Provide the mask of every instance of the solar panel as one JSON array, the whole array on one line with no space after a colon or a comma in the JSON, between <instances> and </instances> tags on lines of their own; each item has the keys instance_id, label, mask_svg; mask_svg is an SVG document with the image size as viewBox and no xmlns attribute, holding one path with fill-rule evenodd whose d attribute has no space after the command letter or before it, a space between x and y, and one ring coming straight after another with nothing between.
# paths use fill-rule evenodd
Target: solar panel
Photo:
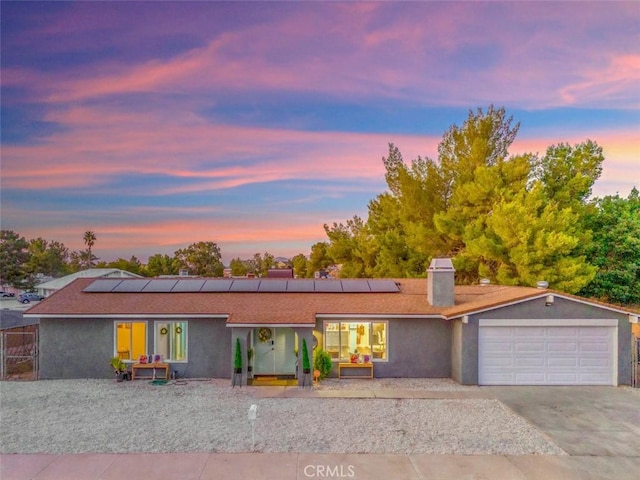
<instances>
[{"instance_id":1,"label":"solar panel","mask_svg":"<svg viewBox=\"0 0 640 480\"><path fill-rule=\"evenodd\" d=\"M368 282L371 292L376 293L392 293L399 292L399 288L395 281L391 280L368 280Z\"/></svg>"},{"instance_id":2,"label":"solar panel","mask_svg":"<svg viewBox=\"0 0 640 480\"><path fill-rule=\"evenodd\" d=\"M115 278L111 279L107 278L108 279L97 279L93 281L90 285L83 289L83 292L111 292L111 290L124 280L120 278Z\"/></svg>"},{"instance_id":3,"label":"solar panel","mask_svg":"<svg viewBox=\"0 0 640 480\"><path fill-rule=\"evenodd\" d=\"M149 280L129 279L125 279L112 290L113 292L128 293L136 293L141 292L146 285L151 281Z\"/></svg>"},{"instance_id":4,"label":"solar panel","mask_svg":"<svg viewBox=\"0 0 640 480\"><path fill-rule=\"evenodd\" d=\"M204 284L201 289L202 292L228 292L234 280L228 279L209 279L211 280L206 280Z\"/></svg>"},{"instance_id":5,"label":"solar panel","mask_svg":"<svg viewBox=\"0 0 640 480\"><path fill-rule=\"evenodd\" d=\"M287 284L287 292L302 293L313 293L315 290L315 281L311 279L300 279L298 280L289 280Z\"/></svg>"},{"instance_id":6,"label":"solar panel","mask_svg":"<svg viewBox=\"0 0 640 480\"><path fill-rule=\"evenodd\" d=\"M229 291L234 292L257 292L260 284L260 280L254 279L234 279Z\"/></svg>"},{"instance_id":7,"label":"solar panel","mask_svg":"<svg viewBox=\"0 0 640 480\"><path fill-rule=\"evenodd\" d=\"M175 285L177 284L178 280L174 279L151 279L141 292L146 293L162 293L171 292Z\"/></svg>"},{"instance_id":8,"label":"solar panel","mask_svg":"<svg viewBox=\"0 0 640 480\"><path fill-rule=\"evenodd\" d=\"M340 281L336 280L315 280L315 292L332 293L342 293L342 285Z\"/></svg>"},{"instance_id":9,"label":"solar panel","mask_svg":"<svg viewBox=\"0 0 640 480\"><path fill-rule=\"evenodd\" d=\"M174 287L172 291L173 292L191 293L200 291L205 283L205 279L180 279Z\"/></svg>"},{"instance_id":10,"label":"solar panel","mask_svg":"<svg viewBox=\"0 0 640 480\"><path fill-rule=\"evenodd\" d=\"M343 292L348 293L369 293L371 290L369 284L367 280L357 279L351 280L341 280Z\"/></svg>"},{"instance_id":11,"label":"solar panel","mask_svg":"<svg viewBox=\"0 0 640 480\"><path fill-rule=\"evenodd\" d=\"M272 292L283 293L287 291L287 280L273 279L262 279L260 283L258 291L261 292Z\"/></svg>"}]
</instances>

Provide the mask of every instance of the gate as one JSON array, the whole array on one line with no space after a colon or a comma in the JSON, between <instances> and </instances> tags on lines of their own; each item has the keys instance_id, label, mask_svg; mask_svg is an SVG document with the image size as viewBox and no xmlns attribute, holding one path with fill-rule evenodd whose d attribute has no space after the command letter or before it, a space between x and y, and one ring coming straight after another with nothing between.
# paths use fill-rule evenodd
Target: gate
<instances>
[{"instance_id":1,"label":"gate","mask_svg":"<svg viewBox=\"0 0 640 480\"><path fill-rule=\"evenodd\" d=\"M5 380L37 380L39 371L38 350L38 330L37 326L33 326L16 329L2 331L0 335L0 379Z\"/></svg>"}]
</instances>

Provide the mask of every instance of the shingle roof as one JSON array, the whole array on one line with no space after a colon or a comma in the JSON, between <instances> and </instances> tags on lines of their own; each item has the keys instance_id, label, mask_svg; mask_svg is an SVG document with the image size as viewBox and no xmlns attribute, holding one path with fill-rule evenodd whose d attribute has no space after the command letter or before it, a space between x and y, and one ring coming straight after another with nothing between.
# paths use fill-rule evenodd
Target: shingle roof
<instances>
[{"instance_id":1,"label":"shingle roof","mask_svg":"<svg viewBox=\"0 0 640 480\"><path fill-rule=\"evenodd\" d=\"M363 315L428 316L450 318L532 298L543 296L552 291L534 288L491 285L485 286L455 286L455 305L451 307L433 307L427 303L425 279L395 279L401 291L397 293L266 293L233 292L111 293L82 292L96 279L80 278L27 311L26 315L41 317L91 317L160 315L228 317L227 322L231 324L286 324L313 325L317 315ZM590 300L580 299L589 303L600 304Z\"/></svg>"}]
</instances>

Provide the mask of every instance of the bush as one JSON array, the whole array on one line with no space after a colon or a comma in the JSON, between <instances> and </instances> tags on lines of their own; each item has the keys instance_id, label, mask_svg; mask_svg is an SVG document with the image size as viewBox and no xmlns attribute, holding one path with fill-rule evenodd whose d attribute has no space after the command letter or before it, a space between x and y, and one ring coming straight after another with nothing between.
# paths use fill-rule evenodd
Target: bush
<instances>
[{"instance_id":1,"label":"bush","mask_svg":"<svg viewBox=\"0 0 640 480\"><path fill-rule=\"evenodd\" d=\"M331 357L328 352L322 349L317 348L315 352L314 359L314 368L320 372L320 379L323 379L329 376L333 367L333 363Z\"/></svg>"}]
</instances>

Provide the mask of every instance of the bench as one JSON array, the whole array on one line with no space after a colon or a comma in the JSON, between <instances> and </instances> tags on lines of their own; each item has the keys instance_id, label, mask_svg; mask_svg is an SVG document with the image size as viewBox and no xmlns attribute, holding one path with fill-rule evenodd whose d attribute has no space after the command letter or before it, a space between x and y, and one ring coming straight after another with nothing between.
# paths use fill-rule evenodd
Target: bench
<instances>
[{"instance_id":1,"label":"bench","mask_svg":"<svg viewBox=\"0 0 640 480\"><path fill-rule=\"evenodd\" d=\"M164 379L169 380L169 363L149 363L145 364L137 363L132 365L132 374L131 379L134 380L137 378L142 379L150 379L155 380L157 377L157 371L164 371ZM143 376L136 375L138 370L152 370L152 375L150 376L147 375Z\"/></svg>"},{"instance_id":2,"label":"bench","mask_svg":"<svg viewBox=\"0 0 640 480\"><path fill-rule=\"evenodd\" d=\"M338 378L350 378L373 379L373 363L369 362L370 363L338 363Z\"/></svg>"}]
</instances>

